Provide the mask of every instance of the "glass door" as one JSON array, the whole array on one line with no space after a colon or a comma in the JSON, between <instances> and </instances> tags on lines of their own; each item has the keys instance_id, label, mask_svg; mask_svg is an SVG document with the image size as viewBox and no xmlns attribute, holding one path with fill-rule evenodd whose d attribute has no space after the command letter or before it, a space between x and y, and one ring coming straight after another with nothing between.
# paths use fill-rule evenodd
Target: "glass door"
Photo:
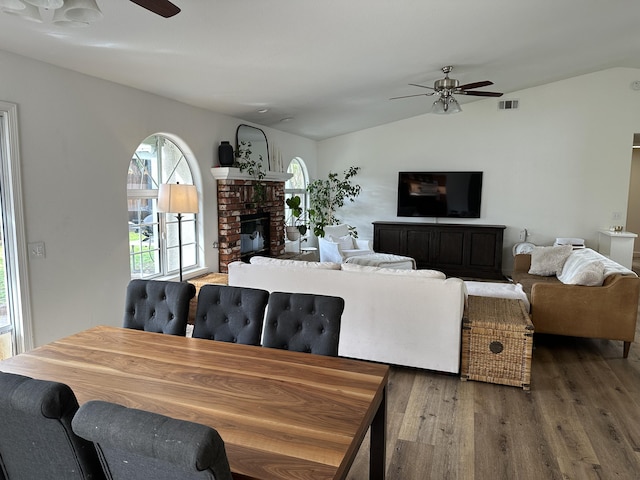
<instances>
[{"instance_id":1,"label":"glass door","mask_svg":"<svg viewBox=\"0 0 640 480\"><path fill-rule=\"evenodd\" d=\"M28 351L33 347L33 341L28 282L27 246L25 238L21 183L18 132L17 105L0 101L0 359Z\"/></svg>"}]
</instances>

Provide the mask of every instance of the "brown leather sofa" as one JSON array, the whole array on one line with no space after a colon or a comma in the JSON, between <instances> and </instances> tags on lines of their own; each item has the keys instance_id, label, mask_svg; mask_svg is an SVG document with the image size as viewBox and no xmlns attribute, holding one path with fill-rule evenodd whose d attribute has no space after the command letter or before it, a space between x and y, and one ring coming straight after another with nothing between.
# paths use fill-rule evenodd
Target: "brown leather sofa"
<instances>
[{"instance_id":1,"label":"brown leather sofa","mask_svg":"<svg viewBox=\"0 0 640 480\"><path fill-rule=\"evenodd\" d=\"M531 305L531 317L536 333L552 334L591 338L599 338L624 341L623 357L627 359L630 346L635 336L640 288L640 278L630 275L614 274L606 277L602 286L584 286L563 284L554 276L546 277L528 274L532 258L530 254L520 254L515 256L514 262L513 281L522 285L529 298Z\"/></svg>"}]
</instances>

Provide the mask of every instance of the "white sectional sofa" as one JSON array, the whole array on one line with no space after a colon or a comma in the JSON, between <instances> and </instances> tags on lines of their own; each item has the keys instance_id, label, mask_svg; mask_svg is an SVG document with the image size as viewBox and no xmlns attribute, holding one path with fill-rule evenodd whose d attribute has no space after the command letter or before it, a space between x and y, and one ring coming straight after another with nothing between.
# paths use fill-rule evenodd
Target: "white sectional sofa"
<instances>
[{"instance_id":1,"label":"white sectional sofa","mask_svg":"<svg viewBox=\"0 0 640 480\"><path fill-rule=\"evenodd\" d=\"M335 263L289 261L254 257L251 264L235 261L228 266L228 285L251 287L274 291L311 293L344 297L345 308L342 318L339 347L339 356L452 373L459 373L461 329L465 300L465 283L457 278L446 279L443 273L423 270L396 270Z\"/></svg>"}]
</instances>

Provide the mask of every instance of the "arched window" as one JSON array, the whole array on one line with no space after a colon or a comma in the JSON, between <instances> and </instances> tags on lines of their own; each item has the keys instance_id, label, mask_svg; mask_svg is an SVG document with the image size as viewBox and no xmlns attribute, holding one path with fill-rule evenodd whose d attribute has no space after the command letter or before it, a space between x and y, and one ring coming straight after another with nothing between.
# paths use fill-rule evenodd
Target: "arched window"
<instances>
[{"instance_id":1,"label":"arched window","mask_svg":"<svg viewBox=\"0 0 640 480\"><path fill-rule=\"evenodd\" d=\"M308 204L307 186L309 182L308 172L304 162L301 158L297 157L292 159L286 172L294 175L285 183L285 200L296 195L300 196L301 200L301 206L306 215ZM287 225L291 215L289 210L285 203L285 217L287 220Z\"/></svg>"},{"instance_id":2,"label":"arched window","mask_svg":"<svg viewBox=\"0 0 640 480\"><path fill-rule=\"evenodd\" d=\"M159 185L165 183L194 184L192 172L183 150L173 140L161 135L151 135L140 144L133 155L128 169L127 184L129 223L130 269L132 278L147 278L162 277L178 273L179 269L178 224L175 214L158 212L157 204ZM196 214L182 214L182 242L183 272L198 266L198 250L197 219Z\"/></svg>"}]
</instances>

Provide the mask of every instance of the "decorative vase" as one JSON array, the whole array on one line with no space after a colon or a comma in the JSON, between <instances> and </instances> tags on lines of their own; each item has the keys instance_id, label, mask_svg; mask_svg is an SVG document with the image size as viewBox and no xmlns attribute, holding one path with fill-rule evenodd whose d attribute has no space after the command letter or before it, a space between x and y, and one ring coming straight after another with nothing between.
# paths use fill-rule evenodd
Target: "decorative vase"
<instances>
[{"instance_id":1,"label":"decorative vase","mask_svg":"<svg viewBox=\"0 0 640 480\"><path fill-rule=\"evenodd\" d=\"M234 153L233 148L228 141L222 141L218 148L218 158L220 166L225 167L229 167L233 166L234 162Z\"/></svg>"}]
</instances>

